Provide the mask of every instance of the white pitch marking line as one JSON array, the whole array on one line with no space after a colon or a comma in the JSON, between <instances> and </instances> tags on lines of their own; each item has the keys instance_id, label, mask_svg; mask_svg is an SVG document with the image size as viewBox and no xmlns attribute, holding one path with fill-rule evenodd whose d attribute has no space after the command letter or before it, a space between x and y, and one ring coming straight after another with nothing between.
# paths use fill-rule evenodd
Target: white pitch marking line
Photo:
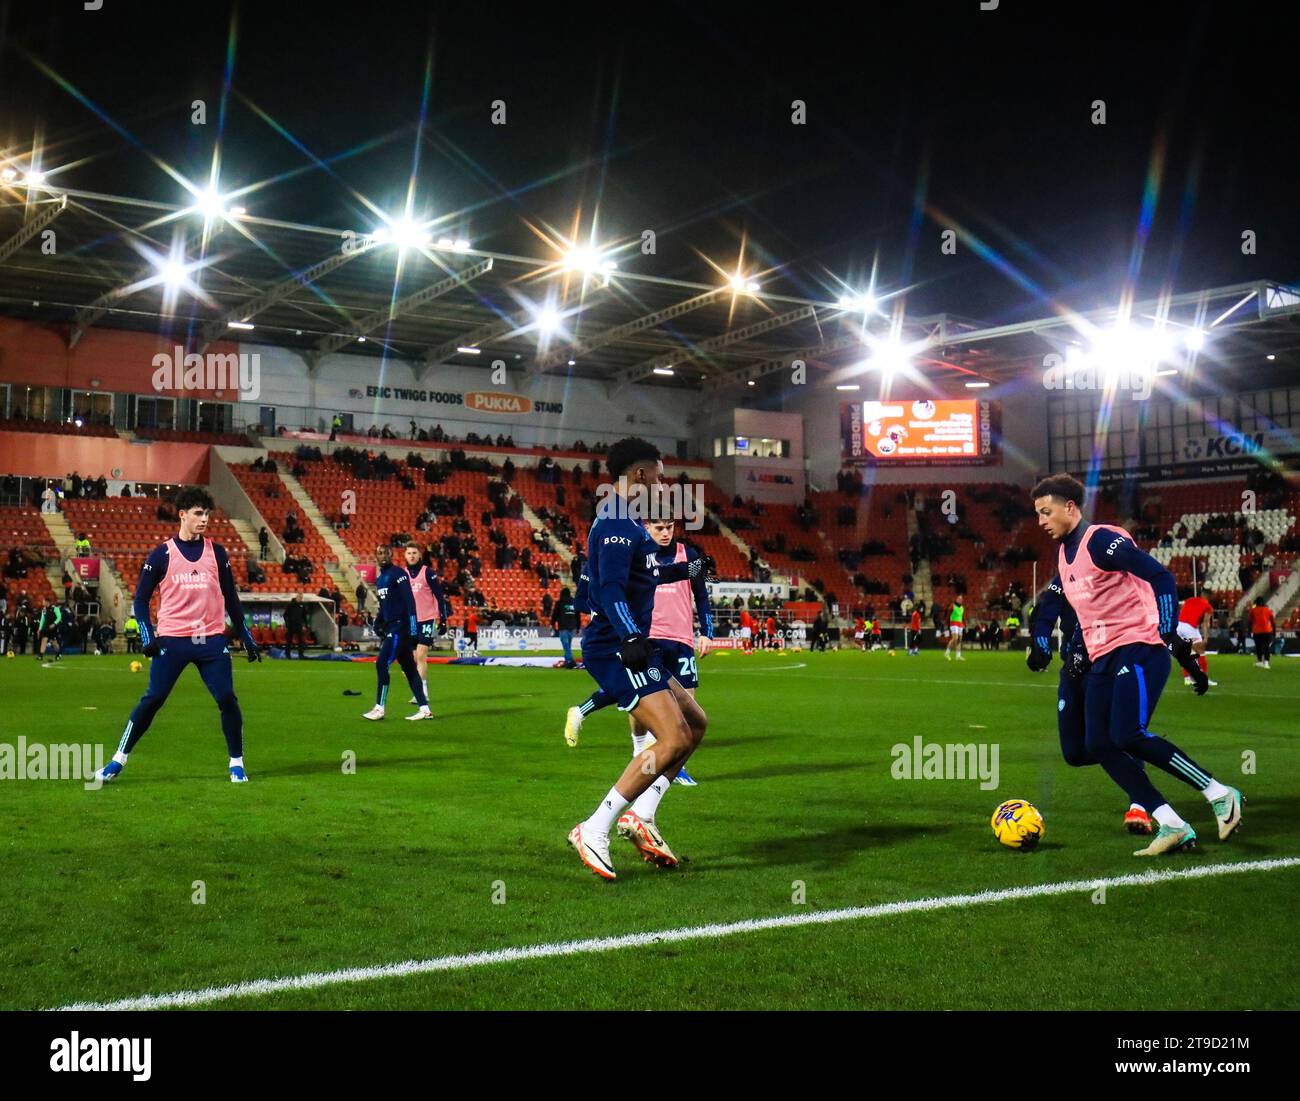
<instances>
[{"instance_id":1,"label":"white pitch marking line","mask_svg":"<svg viewBox=\"0 0 1300 1101\"><path fill-rule=\"evenodd\" d=\"M280 978L259 980L161 995L147 995L108 1002L81 1002L58 1008L69 1011L124 1011L196 1006L233 999L388 978L460 970L489 965L595 953L705 939L713 939L774 929L839 923L862 919L959 908L1022 899L1095 891L1099 887L1149 886L1171 881L1197 879L1257 871L1268 871L1300 866L1300 856L1160 871L1154 870L1101 879L1078 880L873 905L564 942L535 945Z\"/></svg>"}]
</instances>

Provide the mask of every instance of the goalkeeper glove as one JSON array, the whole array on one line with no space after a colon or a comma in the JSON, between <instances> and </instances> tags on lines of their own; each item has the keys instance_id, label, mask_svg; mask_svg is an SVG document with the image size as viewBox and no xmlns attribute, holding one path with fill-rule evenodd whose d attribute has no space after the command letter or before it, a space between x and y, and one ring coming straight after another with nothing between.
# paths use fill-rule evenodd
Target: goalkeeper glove
<instances>
[{"instance_id":1,"label":"goalkeeper glove","mask_svg":"<svg viewBox=\"0 0 1300 1101\"><path fill-rule=\"evenodd\" d=\"M151 658L156 658L160 652L160 646L158 640L155 638L142 647L142 653Z\"/></svg>"},{"instance_id":2,"label":"goalkeeper glove","mask_svg":"<svg viewBox=\"0 0 1300 1101\"><path fill-rule=\"evenodd\" d=\"M618 654L619 658L627 669L634 671L644 671L655 651L649 639L639 635L635 635L624 640Z\"/></svg>"},{"instance_id":3,"label":"goalkeeper glove","mask_svg":"<svg viewBox=\"0 0 1300 1101\"><path fill-rule=\"evenodd\" d=\"M445 617L437 619L437 632L440 637L447 633L447 621Z\"/></svg>"},{"instance_id":4,"label":"goalkeeper glove","mask_svg":"<svg viewBox=\"0 0 1300 1101\"><path fill-rule=\"evenodd\" d=\"M702 573L706 580L717 580L716 563L715 559L709 555L704 555L688 563L688 577L694 579Z\"/></svg>"},{"instance_id":5,"label":"goalkeeper glove","mask_svg":"<svg viewBox=\"0 0 1300 1101\"><path fill-rule=\"evenodd\" d=\"M263 661L261 651L257 644L250 640L246 640L244 646L248 663L259 662Z\"/></svg>"},{"instance_id":6,"label":"goalkeeper glove","mask_svg":"<svg viewBox=\"0 0 1300 1101\"><path fill-rule=\"evenodd\" d=\"M1072 649L1064 660L1066 675L1073 680L1079 680L1086 676L1092 664L1084 648L1079 646Z\"/></svg>"},{"instance_id":7,"label":"goalkeeper glove","mask_svg":"<svg viewBox=\"0 0 1300 1101\"><path fill-rule=\"evenodd\" d=\"M1044 650L1035 644L1031 644L1027 652L1026 662L1029 670L1036 673L1044 671L1050 665L1052 656L1050 650Z\"/></svg>"}]
</instances>

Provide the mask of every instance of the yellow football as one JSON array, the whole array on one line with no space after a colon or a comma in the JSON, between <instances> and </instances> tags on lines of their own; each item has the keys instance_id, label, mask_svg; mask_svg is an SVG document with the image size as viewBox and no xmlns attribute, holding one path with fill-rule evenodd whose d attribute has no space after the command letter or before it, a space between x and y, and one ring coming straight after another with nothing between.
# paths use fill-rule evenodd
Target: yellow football
<instances>
[{"instance_id":1,"label":"yellow football","mask_svg":"<svg viewBox=\"0 0 1300 1101\"><path fill-rule=\"evenodd\" d=\"M132 673L139 673L143 668L142 663L138 661L132 661L129 668Z\"/></svg>"},{"instance_id":2,"label":"yellow football","mask_svg":"<svg viewBox=\"0 0 1300 1101\"><path fill-rule=\"evenodd\" d=\"M1005 846L1023 851L1029 851L1036 847L1045 833L1045 824L1042 815L1034 805L1024 800L1014 799L1002 803L993 814L991 826L998 841Z\"/></svg>"}]
</instances>

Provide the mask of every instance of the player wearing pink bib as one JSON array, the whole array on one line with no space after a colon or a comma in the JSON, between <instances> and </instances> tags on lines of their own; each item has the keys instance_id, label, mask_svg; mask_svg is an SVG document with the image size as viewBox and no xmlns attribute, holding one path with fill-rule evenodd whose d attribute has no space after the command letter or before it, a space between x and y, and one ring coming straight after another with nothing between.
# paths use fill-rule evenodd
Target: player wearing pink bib
<instances>
[{"instance_id":1,"label":"player wearing pink bib","mask_svg":"<svg viewBox=\"0 0 1300 1101\"><path fill-rule=\"evenodd\" d=\"M413 655L427 702L428 696L427 656L430 647L437 637L446 632L446 623L451 611L451 607L435 571L423 561L424 551L418 542L410 541L404 547L404 560L417 615L417 633ZM419 702L412 696L411 703Z\"/></svg>"},{"instance_id":2,"label":"player wearing pink bib","mask_svg":"<svg viewBox=\"0 0 1300 1101\"><path fill-rule=\"evenodd\" d=\"M1071 476L1059 475L1041 480L1031 492L1040 527L1061 545L1058 554L1059 585L1077 618L1086 654L1079 672L1085 677L1084 700L1085 745L1094 758L1107 749L1116 748L1165 771L1200 791L1212 807L1224 841L1241 825L1241 792L1221 783L1167 739L1151 733L1148 726L1169 673L1171 651L1205 691L1205 677L1192 658L1190 646L1176 631L1178 606L1175 581L1167 569L1135 545L1127 532L1114 526L1085 523L1081 511L1085 487ZM1169 853L1195 846L1196 832L1164 801L1150 811L1160 828L1150 845L1134 855Z\"/></svg>"},{"instance_id":3,"label":"player wearing pink bib","mask_svg":"<svg viewBox=\"0 0 1300 1101\"><path fill-rule=\"evenodd\" d=\"M142 652L151 658L149 687L132 712L113 758L96 776L103 781L112 781L121 774L129 755L148 729L187 665L194 664L219 709L222 729L230 754L229 775L232 782L244 782L242 715L234 690L230 652L225 637L227 617L241 639L250 662L262 660L259 650L247 628L225 548L204 537L213 503L211 496L200 488L181 490L175 502L179 517L179 534L156 548L144 563L132 608L139 625ZM150 600L156 591L160 599L157 629L150 621Z\"/></svg>"}]
</instances>

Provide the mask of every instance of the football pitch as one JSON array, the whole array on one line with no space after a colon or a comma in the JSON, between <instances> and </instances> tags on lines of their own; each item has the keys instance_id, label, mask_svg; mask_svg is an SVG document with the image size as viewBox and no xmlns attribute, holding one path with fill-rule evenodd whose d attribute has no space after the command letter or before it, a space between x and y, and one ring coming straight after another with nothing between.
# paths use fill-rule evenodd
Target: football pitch
<instances>
[{"instance_id":1,"label":"football pitch","mask_svg":"<svg viewBox=\"0 0 1300 1101\"><path fill-rule=\"evenodd\" d=\"M1144 842L1122 832L1125 798L1097 768L1071 769L1060 760L1055 721L1056 669L1032 676L1018 654L973 652L959 665L930 650L917 659L880 652L715 654L701 662L701 694L711 729L689 766L700 786L671 788L658 822L684 864L672 871L652 869L622 840L611 842L619 880L602 883L580 865L565 836L608 789L631 753L625 718L612 709L588 718L577 750L562 743L564 712L593 688L583 671L431 666L434 722L404 723L406 688L396 676L386 722L360 719L373 700L373 665L235 661L251 784L229 784L216 709L190 669L116 784L89 791L77 780L0 782L5 937L0 945L0 1009L112 1004L176 1004L219 1009L1005 1009L1300 1009L1300 959L1292 948L1300 853L1300 662L1280 658L1264 673L1248 658L1210 658L1218 688L1202 699L1171 678L1152 726L1247 796L1242 830L1222 844L1202 796L1160 772L1154 780L1201 836L1199 851L1146 861L1130 854ZM146 679L120 657L72 657L46 669L29 657L0 662L1 743L97 743L110 755ZM981 745L997 779L898 779L901 746L911 750L933 744ZM1028 854L998 846L988 824L994 807L1013 796L1035 802L1047 821L1044 843Z\"/></svg>"}]
</instances>

